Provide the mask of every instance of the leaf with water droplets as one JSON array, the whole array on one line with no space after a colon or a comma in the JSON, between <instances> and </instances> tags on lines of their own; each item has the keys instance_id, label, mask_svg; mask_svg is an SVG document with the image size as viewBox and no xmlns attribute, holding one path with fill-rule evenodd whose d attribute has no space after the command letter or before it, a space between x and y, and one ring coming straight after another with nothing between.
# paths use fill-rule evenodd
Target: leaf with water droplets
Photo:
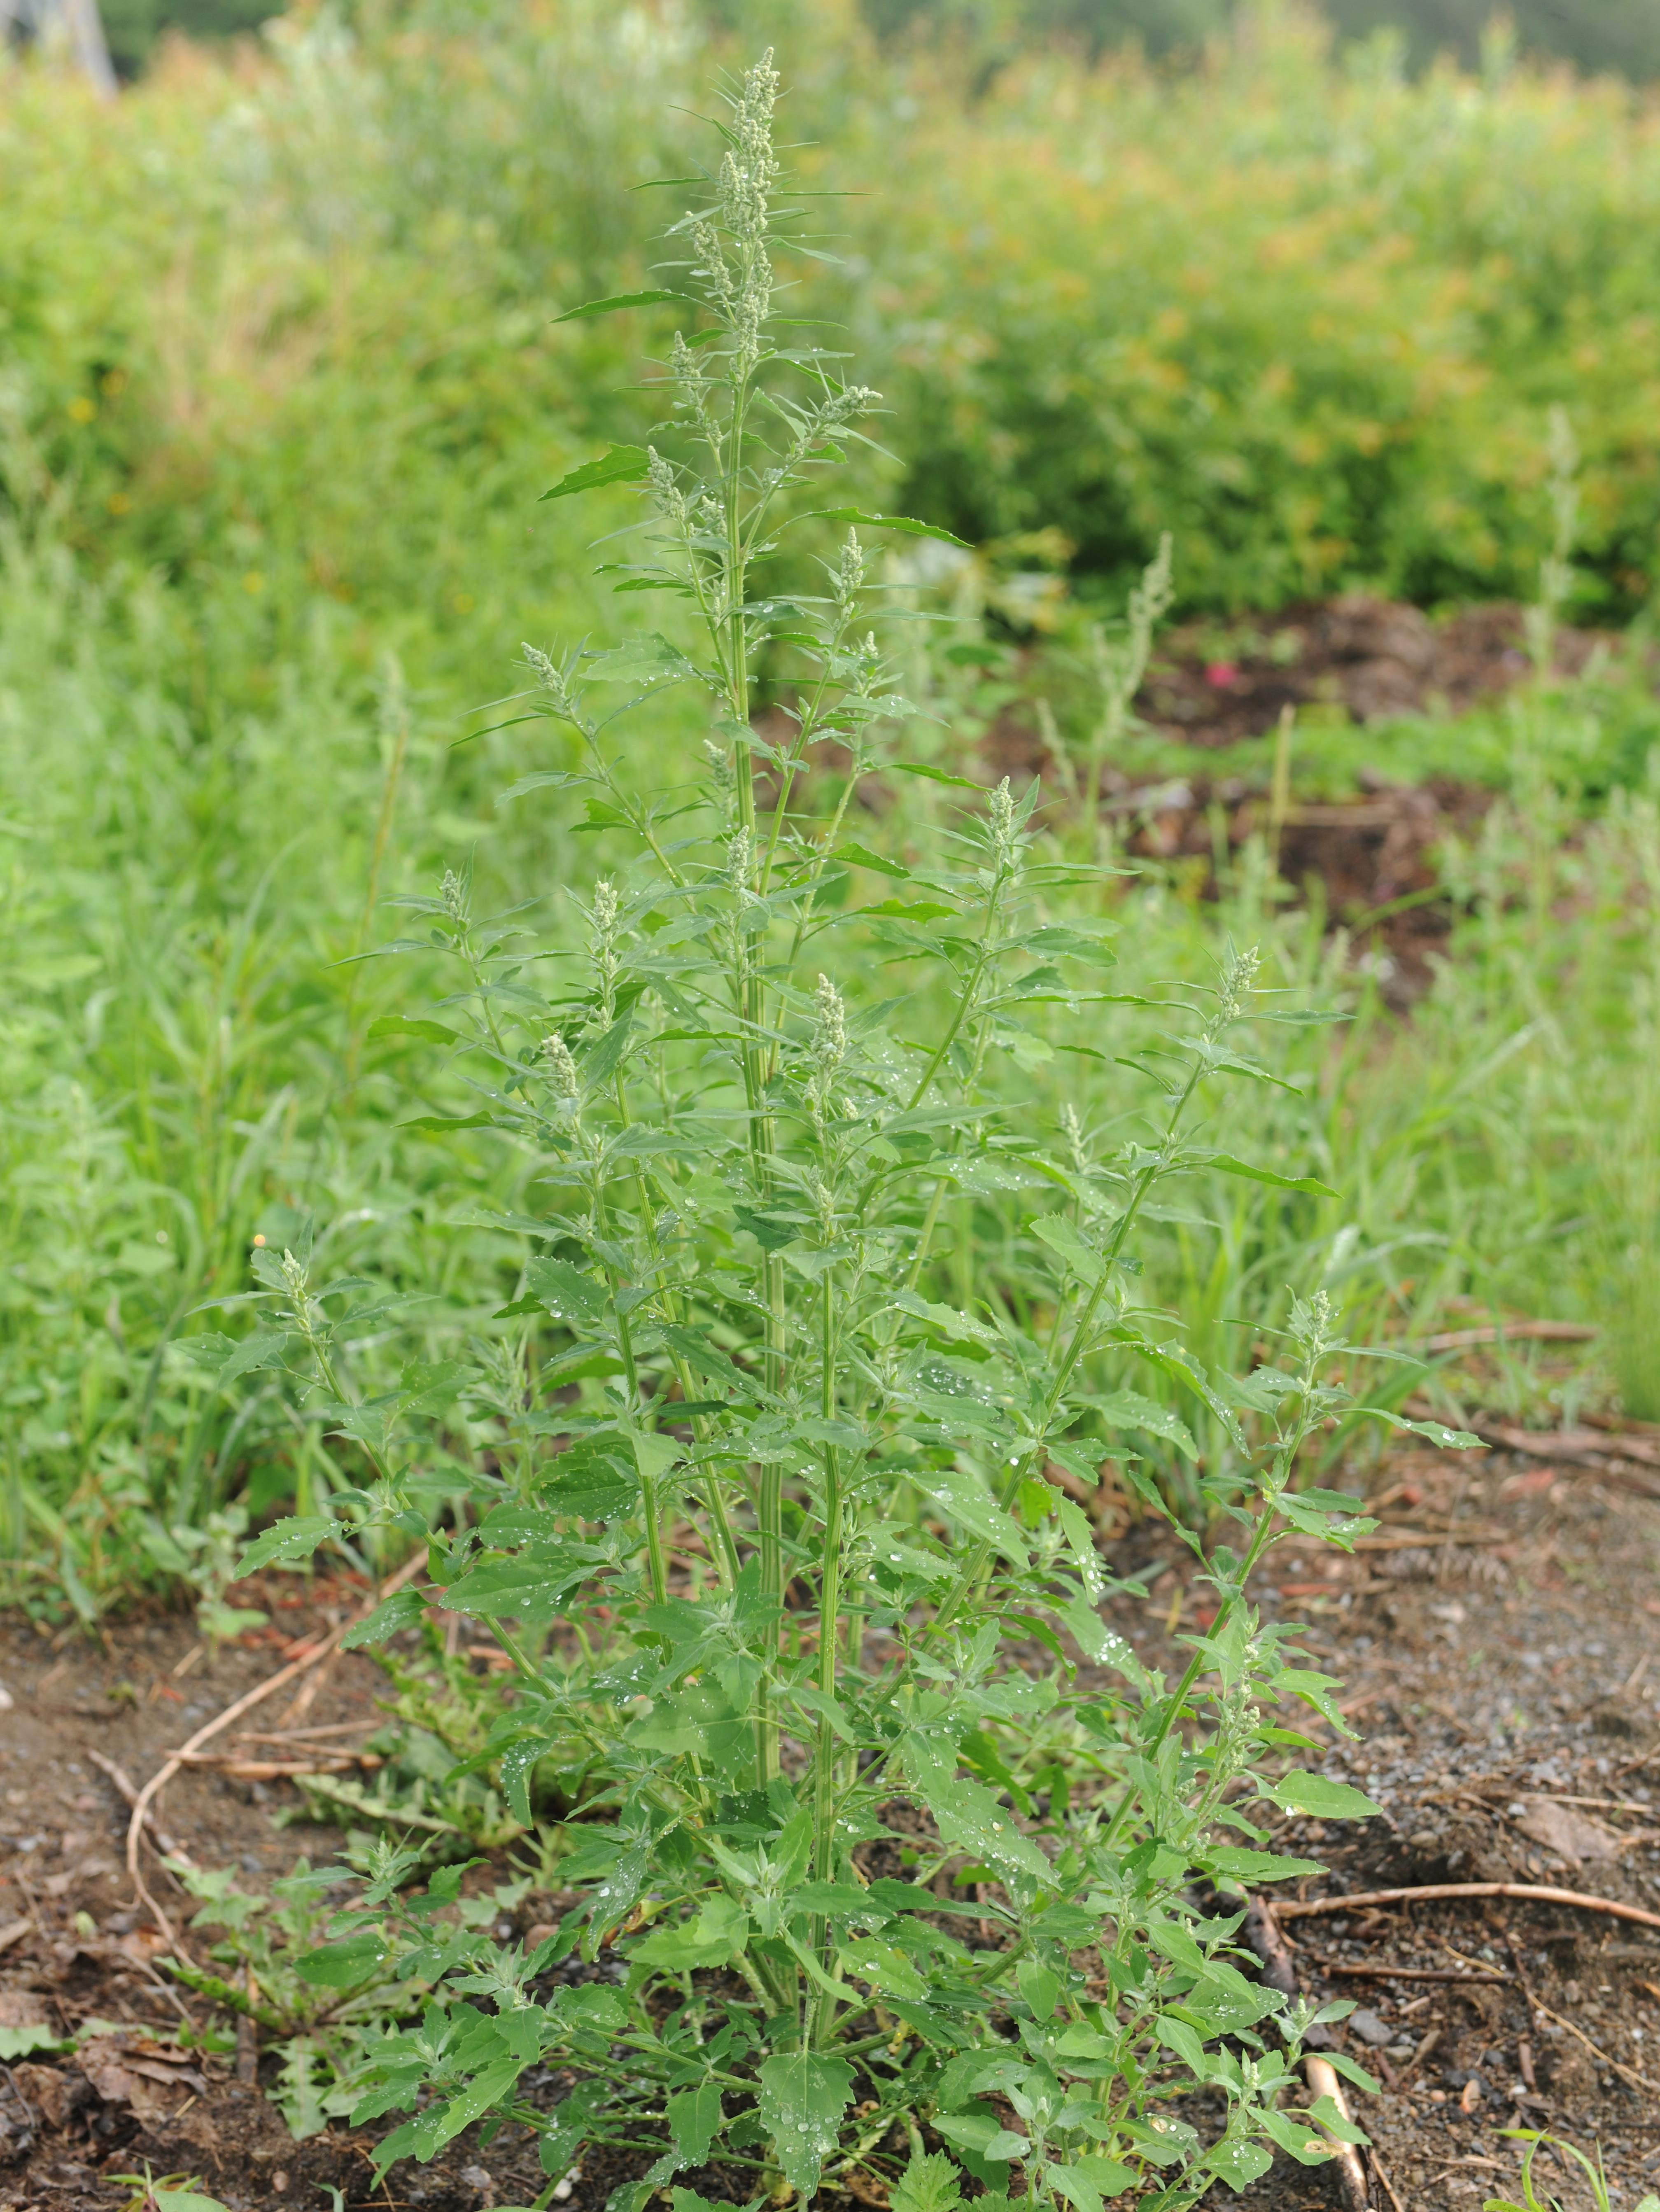
<instances>
[{"instance_id":1,"label":"leaf with water droplets","mask_svg":"<svg viewBox=\"0 0 1660 2212\"><path fill-rule=\"evenodd\" d=\"M783 2174L804 2201L817 2192L824 2160L836 2146L840 2120L852 2097L853 2070L844 2060L812 2052L796 2052L769 2057L758 2069L759 2115L769 2132Z\"/></svg>"}]
</instances>

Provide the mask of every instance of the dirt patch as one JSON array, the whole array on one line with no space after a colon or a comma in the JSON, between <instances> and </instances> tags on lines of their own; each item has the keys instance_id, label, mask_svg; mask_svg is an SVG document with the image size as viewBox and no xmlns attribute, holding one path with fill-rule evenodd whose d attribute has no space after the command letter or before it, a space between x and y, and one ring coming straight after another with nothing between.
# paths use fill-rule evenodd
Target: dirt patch
<instances>
[{"instance_id":1,"label":"dirt patch","mask_svg":"<svg viewBox=\"0 0 1660 2212\"><path fill-rule=\"evenodd\" d=\"M1354 1559L1287 1547L1251 1589L1268 1617L1306 1621L1303 1646L1345 1683L1340 1699L1363 1741L1333 1747L1327 1770L1367 1790L1385 1810L1363 1826L1286 1821L1275 1842L1328 1863L1329 1875L1296 1887L1310 1896L1445 1882L1503 1881L1582 1891L1660 1911L1660 1503L1595 1474L1517 1455L1393 1453L1379 1472L1383 1527ZM1341 2040L1383 2082L1381 2094L1353 2100L1403 2205L1416 2212L1476 2204L1516 2177L1517 2155L1504 2129L1541 2126L1603 2151L1610 2179L1636 2195L1660 2179L1659 2096L1660 2007L1660 1932L1556 1904L1482 1899L1432 1902L1286 1921L1304 1989L1359 2003ZM1146 1657L1167 1650L1167 1625L1199 1626L1206 1610L1168 1577L1140 1620L1127 1607L1122 1625ZM1329 2179L1282 2164L1240 2201L1256 2212L1335 2203ZM1572 2205L1584 2192L1548 2161L1540 2179ZM1631 1480L1660 1493L1660 1479L1639 1468Z\"/></svg>"},{"instance_id":2,"label":"dirt patch","mask_svg":"<svg viewBox=\"0 0 1660 2212\"><path fill-rule=\"evenodd\" d=\"M1269 1617L1308 1623L1302 1644L1345 1683L1341 1702L1365 1741L1330 1749L1329 1770L1367 1788L1383 1817L1357 1829L1287 1821L1280 1839L1329 1865L1310 1896L1461 1879L1544 1882L1660 1909L1659 1500L1636 1493L1660 1480L1639 1465L1620 1478L1499 1451L1477 1455L1413 1450L1386 1458L1372 1486L1384 1526L1352 1561L1287 1547L1250 1593ZM404 2162L372 2190L373 2128L331 2127L299 2144L237 2057L179 2051L179 2004L151 1964L157 1944L134 1915L120 1861L125 1808L90 1755L97 1750L143 1784L168 1747L281 1662L284 1647L337 1621L358 1595L341 1588L283 1612L283 1638L174 1671L195 1642L182 1621L117 1626L106 1649L50 1644L15 1619L0 1632L0 1680L13 1698L0 1731L0 2026L109 2027L79 2054L12 2064L15 2089L0 2076L0 2206L83 2212L118 2202L110 2176L141 2168L197 2174L232 2207L312 2203L337 2188L346 2203L453 2212L531 2201L544 2184L527 2130L469 2131L429 2167ZM1383 2083L1356 2103L1403 2204L1418 2212L1475 2205L1516 2170L1505 2126L1543 2124L1603 2150L1612 2179L1634 2192L1660 2177L1660 2099L1636 2083L1660 2081L1660 1934L1554 1905L1456 1900L1286 1922L1305 1988L1361 2002L1346 2040ZM271 1824L289 1787L193 1771L169 1786L161 1817L200 1861L270 1879L307 1849L314 1863L338 1849L337 1832ZM1177 1637L1204 1624L1205 1595L1169 1571L1144 1604L1120 1601L1115 1623L1148 1659L1170 1662ZM307 1717L322 1726L373 1717L384 1680L369 1660L351 1653L336 1660ZM1334 2202L1329 2176L1282 2165L1239 2201L1253 2212L1309 2212ZM592 2212L645 2160L618 2154L587 2158L566 2204ZM682 2176L708 2197L742 2197L742 2176ZM559 1970L588 1979L617 1971L605 1954ZM1146 1534L1133 1531L1117 1547L1122 1566L1147 1555ZM514 1916L527 1926L554 1902L530 1897ZM552 2102L565 2085L550 2073L531 2092ZM1389 1978L1389 1969L1483 1980Z\"/></svg>"},{"instance_id":3,"label":"dirt patch","mask_svg":"<svg viewBox=\"0 0 1660 2212\"><path fill-rule=\"evenodd\" d=\"M1471 606L1437 622L1409 605L1357 592L1328 602L1290 606L1277 616L1219 633L1213 624L1191 624L1172 631L1163 641L1136 707L1150 724L1190 744L1222 747L1274 729L1286 707L1341 710L1359 725L1413 714L1459 714L1501 696L1531 672L1523 609L1505 602ZM1553 664L1561 676L1581 675L1598 647L1609 651L1619 642L1615 635L1563 628L1557 632Z\"/></svg>"}]
</instances>

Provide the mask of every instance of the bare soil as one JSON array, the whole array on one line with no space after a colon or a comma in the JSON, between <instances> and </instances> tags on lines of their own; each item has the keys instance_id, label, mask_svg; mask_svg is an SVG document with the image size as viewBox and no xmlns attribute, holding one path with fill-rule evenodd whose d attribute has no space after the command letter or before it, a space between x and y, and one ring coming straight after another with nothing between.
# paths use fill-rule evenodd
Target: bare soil
<instances>
[{"instance_id":1,"label":"bare soil","mask_svg":"<svg viewBox=\"0 0 1660 2212\"><path fill-rule=\"evenodd\" d=\"M1523 609L1497 601L1464 608L1438 622L1410 605L1356 592L1329 601L1294 605L1218 635L1213 625L1189 624L1163 639L1137 708L1154 726L1197 745L1223 746L1274 729L1285 707L1341 708L1359 725L1418 714L1459 714L1502 695L1529 672ZM1556 635L1554 659L1559 674L1580 675L1596 651L1618 642L1613 635L1562 627Z\"/></svg>"},{"instance_id":2,"label":"bare soil","mask_svg":"<svg viewBox=\"0 0 1660 2212\"><path fill-rule=\"evenodd\" d=\"M1455 715L1497 699L1530 673L1522 608L1503 602L1470 607L1436 622L1412 605L1357 592L1329 602L1304 604L1219 633L1213 623L1183 625L1163 638L1134 708L1145 726L1189 747L1217 751L1274 730L1286 708L1346 716L1358 726L1414 714ZM1468 838L1493 800L1493 792L1444 777L1406 786L1380 772L1363 772L1361 795L1323 804L1292 803L1276 822L1268 804L1266 780L1227 770L1137 777L1109 763L1102 801L1128 853L1194 873L1201 896L1215 896L1218 860L1238 852L1252 835L1273 836L1280 878L1303 895L1317 896L1334 922L1365 929L1385 996L1404 1006L1421 994L1454 918L1450 901L1438 896L1437 849L1450 835ZM1018 702L1000 718L982 747L993 774L1048 775L1052 765L1037 724ZM1596 652L1617 647L1615 636L1563 627L1556 635L1554 666L1564 677L1582 674Z\"/></svg>"},{"instance_id":3,"label":"bare soil","mask_svg":"<svg viewBox=\"0 0 1660 2212\"><path fill-rule=\"evenodd\" d=\"M1366 1787L1385 1812L1358 1828L1286 1822L1282 1840L1329 1865L1310 1897L1462 1880L1542 1883L1660 1909L1660 1449L1652 1432L1566 1459L1513 1453L1391 1452L1370 1478L1383 1526L1352 1559L1282 1549L1252 1591L1269 1617L1306 1622L1303 1644L1345 1686L1341 1701L1363 1741L1331 1748L1330 1770ZM358 1600L338 1584L285 1606L270 1640L186 1662L196 1641L185 1621L151 1619L112 1627L101 1648L76 1637L53 1644L15 1616L0 1626L0 1679L13 1702L0 1716L0 2025L112 2026L77 2057L14 2063L0 2078L0 2208L82 2212L119 2204L117 2173L194 2174L233 2207L314 2203L337 2188L346 2205L454 2212L529 2202L544 2185L526 2131L465 2135L429 2167L401 2163L374 2190L368 2153L379 2131L338 2124L297 2145L242 2061L169 2056L180 2004L151 1965L159 1942L136 1911L121 1861L126 1812L94 1751L142 1784L171 1747ZM1476 2205L1517 2170L1506 2127L1543 2125L1602 2150L1622 2195L1660 2184L1660 1933L1573 1907L1507 1900L1445 1900L1285 1921L1305 1988L1360 2002L1343 2039L1380 2077L1380 2094L1354 2099L1402 2212ZM204 1864L234 1863L256 1880L334 1852L337 1832L271 1822L289 1784L184 1771L161 1800L161 1822ZM1117 1626L1152 1659L1207 1618L1203 1591L1167 1567L1144 1602L1119 1601ZM313 1727L372 1717L383 1680L370 1660L352 1653L333 1660L304 1720ZM1331 2176L1281 2163L1239 2202L1255 2212L1299 2212L1336 2203ZM570 2212L593 2212L643 2160L590 2158L567 2202ZM1150 1559L1146 1526L1104 1533L1121 1567ZM715 2197L742 2185L719 2172L681 2179ZM1548 2184L1571 2208L1589 2200L1554 2168ZM528 1926L557 1903L532 1896L516 1916ZM1481 1980L1389 1978L1399 1969Z\"/></svg>"}]
</instances>

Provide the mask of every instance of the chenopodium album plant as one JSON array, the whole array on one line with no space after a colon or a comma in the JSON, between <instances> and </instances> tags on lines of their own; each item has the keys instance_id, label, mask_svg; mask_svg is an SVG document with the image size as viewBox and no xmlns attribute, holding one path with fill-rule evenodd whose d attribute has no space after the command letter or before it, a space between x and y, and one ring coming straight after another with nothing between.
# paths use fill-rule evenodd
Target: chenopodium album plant
<instances>
[{"instance_id":1,"label":"chenopodium album plant","mask_svg":"<svg viewBox=\"0 0 1660 2212\"><path fill-rule=\"evenodd\" d=\"M1375 1809L1356 1790L1279 1764L1307 1740L1265 1717L1299 1698L1341 1729L1331 1689L1246 1602L1246 1579L1285 1528L1349 1544L1359 1501L1291 1486L1303 1441L1351 1400L1330 1375L1353 1361L1322 1294L1298 1304L1281 1361L1234 1379L1206 1375L1136 1298L1135 1229L1194 1169L1280 1181L1201 1136L1224 1079L1269 1080L1240 1041L1251 1020L1315 1020L1253 991L1254 955L1230 954L1207 996L1171 1000L1136 1065L1163 1088L1157 1122L1111 1140L1037 1126L1022 1096L1048 1022L1088 1023L1110 960L1097 870L1043 860L1026 797L927 769L962 795L932 854L901 860L849 840L845 817L868 778L906 774L857 531L924 526L809 503L875 398L774 315L775 76L769 57L738 86L706 204L676 225L677 287L579 311L684 298L696 327L673 340L661 445L613 450L554 489L637 483L644 547L622 587L667 592L702 630L696 652L655 635L611 650L532 654L531 709L575 733L581 769L526 780L586 792L588 819L632 848L586 906L581 972L550 998L514 919L476 922L462 883L418 905L461 970L439 1022L488 1121L523 1150L544 1212L502 1218L535 1248L500 1334L471 1365L417 1366L384 1401L354 1393L350 1343L389 1324L370 1285L311 1282L307 1253L254 1255L273 1320L240 1359L310 1362L331 1423L361 1448L374 1477L332 1501L343 1518L429 1541L432 1595L485 1623L514 1661L517 1697L487 1751L521 1820L537 1767L562 1775L573 1910L532 1955L438 1913L455 1879L405 1895L416 1854L388 1844L361 1905L305 1971L356 1980L372 1958L434 1990L419 2027L371 2045L355 2118L413 2109L378 2155L426 2157L486 2114L535 2128L556 2179L596 2139L644 2153L627 2209L714 2159L779 2201L865 2164L920 2212L955 2203L962 2178L1091 2212L1124 2191L1174 2207L1262 2172L1274 2144L1314 2162L1347 2124L1335 2107L1283 2108L1311 2012L1256 1985L1234 1963L1240 1885L1313 1870L1262 1847L1275 1808L1342 1818ZM1181 1379L1224 1423L1243 1471L1207 1478L1205 1498L1231 1545L1186 1532L1216 1607L1174 1685L1145 1666L1099 1613L1112 1590L1087 1514L1055 1478L1092 1487L1108 1456L1161 1510L1124 1437L1163 1414L1103 1371L1137 1358ZM942 1229L963 1193L1013 1209L1043 1300L984 1284L968 1305L931 1297ZM433 1458L421 1422L459 1397L496 1427L474 1527L429 1534ZM669 684L709 702L707 774L680 789L630 732ZM761 596L756 573L793 523L850 525L822 592ZM761 653L800 668L784 739L752 726L751 674ZM260 1537L245 1565L302 1557L344 1527L308 1516ZM389 1599L361 1635L384 1638L421 1615L416 1589ZM522 2082L551 2067L580 2084L549 2112ZM572 1969L606 1954L612 1980Z\"/></svg>"}]
</instances>

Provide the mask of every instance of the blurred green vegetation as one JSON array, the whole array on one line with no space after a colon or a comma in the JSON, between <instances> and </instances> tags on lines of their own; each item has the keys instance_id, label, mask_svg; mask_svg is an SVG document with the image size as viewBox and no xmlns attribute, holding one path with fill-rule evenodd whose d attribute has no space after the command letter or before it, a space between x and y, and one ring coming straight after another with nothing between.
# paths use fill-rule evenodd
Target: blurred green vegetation
<instances>
[{"instance_id":1,"label":"blurred green vegetation","mask_svg":"<svg viewBox=\"0 0 1660 2212\"><path fill-rule=\"evenodd\" d=\"M362 0L354 20L297 12L238 57L175 46L110 110L37 67L0 64L0 921L9 981L0 1070L0 1552L30 1603L94 1614L179 1556L167 1531L238 1503L262 1514L331 1480L315 1430L278 1378L243 1412L183 1351L204 1302L245 1288L247 1243L315 1215L337 1255L429 1295L432 1347L490 1323L521 1250L483 1212L534 1204L522 1164L487 1133L436 1139L399 1125L453 1100L420 1039L368 1033L427 994L422 960L352 962L397 932L369 900L471 867L480 908L526 901L548 930L609 854L544 795L498 809L498 790L562 758L543 724L483 735L519 652L618 625L587 542L629 517L629 495L538 507L561 472L635 427L657 331L648 313L555 328L561 309L654 280L654 179L685 174L696 126L675 110L754 27L582 0ZM825 210L836 266L802 262L803 311L843 322L860 374L889 394L863 496L958 526L1008 585L913 671L959 756L981 708L964 674L1018 641L1026 688L1081 747L1092 709L1069 667L1168 527L1183 605L1227 616L1365 581L1433 602L1534 590L1549 536L1548 410L1566 406L1584 453L1570 611L1624 619L1648 606L1660 509L1660 405L1652 272L1660 237L1660 113L1625 89L1536 75L1408 76L1377 47L1331 64L1315 28L1279 13L1189 73L1027 54L985 82L952 43L881 47L851 4L770 5L809 185L862 191ZM1365 732L1365 756L1406 776L1447 766L1502 794L1477 848L1445 860L1459 919L1432 991L1408 1017L1389 1009L1376 957L1290 900L1258 848L1225 871L1215 904L1183 869L1151 867L1119 901L1125 990L1202 973L1223 932L1261 936L1286 979L1316 975L1357 1016L1341 1042L1288 1030L1282 1071L1303 1096L1263 1088L1236 1150L1314 1161L1344 1206L1240 1186L1213 1193L1213 1224L1165 1224L1146 1253L1149 1289L1227 1329L1323 1274L1368 1327L1428 1329L1451 1300L1622 1322L1611 1346L1628 1404L1660 1413L1653 1334L1634 1321L1656 1283L1660 868L1651 690L1637 656L1474 718ZM1033 1073L1087 1121L1124 1109L1112 1012ZM1495 1384L1517 1412L1609 1392L1612 1370L1557 1376L1517 1363ZM1346 789L1359 744L1334 727L1298 741L1304 789ZM951 1266L996 1271L1000 1228L991 1199L959 1222ZM701 732L681 720L643 772L664 775ZM945 611L950 574L894 576ZM1157 764L1150 739L1130 732L1122 765ZM903 840L899 809L860 834Z\"/></svg>"},{"instance_id":2,"label":"blurred green vegetation","mask_svg":"<svg viewBox=\"0 0 1660 2212\"><path fill-rule=\"evenodd\" d=\"M1519 0L1499 9L1489 0L1320 0L1324 17L1344 42L1386 36L1409 65L1421 70L1444 54L1471 68L1502 63L1511 52L1566 60L1584 74L1614 72L1641 80L1660 75L1660 0L1595 0L1595 4L1564 5L1561 0ZM1110 47L1134 42L1152 56L1191 55L1230 29L1240 10L1238 0L863 0L866 20L885 39L944 29L972 40L988 58L1020 46L1069 39L1096 56Z\"/></svg>"},{"instance_id":3,"label":"blurred green vegetation","mask_svg":"<svg viewBox=\"0 0 1660 2212\"><path fill-rule=\"evenodd\" d=\"M1412 81L1376 46L1333 64L1314 20L1272 7L1191 71L1034 49L983 83L955 42L880 48L851 3L765 9L795 59L801 168L813 188L861 179L860 194L824 205L837 270L811 264L815 308L839 320L891 408L869 495L920 505L976 541L1058 531L1075 587L1111 603L1171 530L1184 606L1238 611L1360 585L1435 604L1529 592L1547 532L1546 421L1567 408L1585 454L1576 613L1623 623L1648 603L1660 520L1660 391L1652 270L1660 239L1660 139L1655 107L1611 79L1584 85L1519 66L1484 81L1443 67ZM671 88L732 45L689 15L623 10L611 24L554 0L361 0L355 33L326 11L280 19L260 64L176 51L106 114L70 84L13 68L0 107L0 400L13 501L27 453L93 557L259 570L280 605L320 588L366 608L489 598L514 569L537 480L597 437L629 434L659 325L550 326L553 313L650 265L656 196L605 189L684 168L696 125L671 112Z\"/></svg>"}]
</instances>

